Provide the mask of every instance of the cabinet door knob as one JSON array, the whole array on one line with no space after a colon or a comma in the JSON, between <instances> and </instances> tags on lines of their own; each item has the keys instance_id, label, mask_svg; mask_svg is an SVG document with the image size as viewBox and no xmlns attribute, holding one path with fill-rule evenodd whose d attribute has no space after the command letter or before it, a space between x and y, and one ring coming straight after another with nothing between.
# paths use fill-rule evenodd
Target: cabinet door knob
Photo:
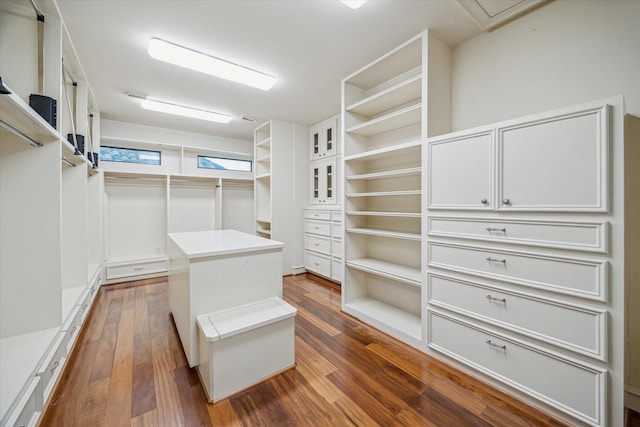
<instances>
[{"instance_id":1,"label":"cabinet door knob","mask_svg":"<svg viewBox=\"0 0 640 427\"><path fill-rule=\"evenodd\" d=\"M488 200L486 198L482 198L484 199L481 199L481 204L486 205L488 204Z\"/></svg>"},{"instance_id":2,"label":"cabinet door knob","mask_svg":"<svg viewBox=\"0 0 640 427\"><path fill-rule=\"evenodd\" d=\"M502 204L505 205L510 205L511 203L509 198L505 198L502 200Z\"/></svg>"}]
</instances>

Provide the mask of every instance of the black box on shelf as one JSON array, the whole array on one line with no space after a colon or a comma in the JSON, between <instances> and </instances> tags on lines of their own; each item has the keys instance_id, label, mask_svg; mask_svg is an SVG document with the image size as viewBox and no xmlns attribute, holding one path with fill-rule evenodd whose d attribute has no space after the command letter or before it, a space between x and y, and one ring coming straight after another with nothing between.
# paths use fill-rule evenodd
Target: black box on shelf
<instances>
[{"instance_id":1,"label":"black box on shelf","mask_svg":"<svg viewBox=\"0 0 640 427\"><path fill-rule=\"evenodd\" d=\"M55 129L57 121L57 103L55 99L46 96L34 94L31 94L29 98L29 103L31 107Z\"/></svg>"}]
</instances>

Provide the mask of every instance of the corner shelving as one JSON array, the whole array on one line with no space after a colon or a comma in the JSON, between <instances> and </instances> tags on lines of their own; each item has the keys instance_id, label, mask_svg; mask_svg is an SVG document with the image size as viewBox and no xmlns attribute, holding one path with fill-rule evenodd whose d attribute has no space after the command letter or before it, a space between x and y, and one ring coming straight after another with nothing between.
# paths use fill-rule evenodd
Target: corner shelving
<instances>
[{"instance_id":1,"label":"corner shelving","mask_svg":"<svg viewBox=\"0 0 640 427\"><path fill-rule=\"evenodd\" d=\"M423 307L426 303L422 288L423 275L422 268L422 142L431 133L429 121L432 115L445 120L432 128L449 130L450 100L429 91L436 76L449 76L450 51L427 31L410 40L344 79L342 89L343 153L345 224L345 276L342 304L343 310L418 348L425 348L423 321ZM449 81L434 86L448 95Z\"/></svg>"}]
</instances>

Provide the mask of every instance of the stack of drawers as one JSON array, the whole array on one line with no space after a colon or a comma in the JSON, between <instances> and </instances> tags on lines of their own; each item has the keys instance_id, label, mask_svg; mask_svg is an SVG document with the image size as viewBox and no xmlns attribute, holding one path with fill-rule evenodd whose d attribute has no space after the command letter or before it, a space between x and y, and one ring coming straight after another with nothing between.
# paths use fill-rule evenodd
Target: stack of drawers
<instances>
[{"instance_id":1,"label":"stack of drawers","mask_svg":"<svg viewBox=\"0 0 640 427\"><path fill-rule=\"evenodd\" d=\"M343 272L343 239L342 212L338 210L320 209L306 209L304 223L305 237L305 268L309 271L338 282L342 282Z\"/></svg>"},{"instance_id":2,"label":"stack of drawers","mask_svg":"<svg viewBox=\"0 0 640 427\"><path fill-rule=\"evenodd\" d=\"M625 317L633 310L624 299L634 281L631 255L639 244L624 228L637 213L631 214L632 199L621 188L634 170L623 157L622 102L618 97L428 139L423 151L427 172L424 176L426 214L423 223L426 264L423 279L426 290L426 347L517 391L530 400L579 425L621 425L624 385L624 363L631 367L636 362L626 354L631 335L625 331Z\"/></svg>"}]
</instances>

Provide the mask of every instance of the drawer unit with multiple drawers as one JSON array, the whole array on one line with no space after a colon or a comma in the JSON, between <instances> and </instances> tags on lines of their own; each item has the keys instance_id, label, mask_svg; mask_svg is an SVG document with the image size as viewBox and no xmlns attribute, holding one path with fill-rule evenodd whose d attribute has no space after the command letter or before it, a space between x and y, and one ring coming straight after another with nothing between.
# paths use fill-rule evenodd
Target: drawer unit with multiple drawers
<instances>
[{"instance_id":1,"label":"drawer unit with multiple drawers","mask_svg":"<svg viewBox=\"0 0 640 427\"><path fill-rule=\"evenodd\" d=\"M337 210L321 209L306 209L304 216L304 228L305 268L309 271L337 282L342 282L343 266L342 212Z\"/></svg>"},{"instance_id":2,"label":"drawer unit with multiple drawers","mask_svg":"<svg viewBox=\"0 0 640 427\"><path fill-rule=\"evenodd\" d=\"M422 280L426 287L426 347L436 355L441 354L463 367L484 374L488 381L508 386L530 401L577 425L621 426L626 393L640 359L631 352L639 337L628 317L635 311L632 282L637 282L640 271L632 255L640 253L640 244L632 231L640 222L639 187L638 166L628 163L629 151L621 96L561 110L428 139L423 150L425 205L423 248L425 266Z\"/></svg>"}]
</instances>

